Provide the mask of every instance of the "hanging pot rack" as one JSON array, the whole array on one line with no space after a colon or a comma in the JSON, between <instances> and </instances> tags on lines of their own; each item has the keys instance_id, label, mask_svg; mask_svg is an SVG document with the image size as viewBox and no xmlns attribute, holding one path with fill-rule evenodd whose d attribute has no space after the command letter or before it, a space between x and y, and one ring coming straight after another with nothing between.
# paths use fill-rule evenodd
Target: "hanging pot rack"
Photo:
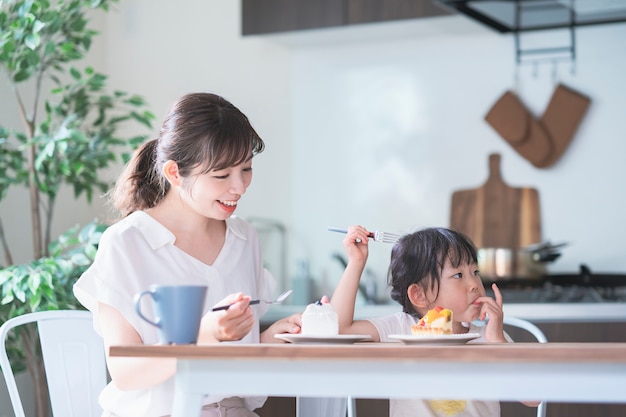
<instances>
[{"instance_id":1,"label":"hanging pot rack","mask_svg":"<svg viewBox=\"0 0 626 417\"><path fill-rule=\"evenodd\" d=\"M522 32L593 25L626 22L626 2L618 0L464 0L438 0L441 4L482 23L502 33L513 32ZM522 13L526 15L527 19L519 19ZM533 10L536 12L531 14L526 13Z\"/></svg>"},{"instance_id":2,"label":"hanging pot rack","mask_svg":"<svg viewBox=\"0 0 626 417\"><path fill-rule=\"evenodd\" d=\"M576 34L575 29L580 26L622 22L626 22L626 1L600 0L439 0L440 3L483 24L502 33L513 33L515 44L515 58L518 65L531 62L535 64L540 61L549 61L553 62L566 60L574 63L576 59ZM568 43L562 43L543 47L523 48L521 37L526 33L552 29L560 29L568 31Z\"/></svg>"}]
</instances>

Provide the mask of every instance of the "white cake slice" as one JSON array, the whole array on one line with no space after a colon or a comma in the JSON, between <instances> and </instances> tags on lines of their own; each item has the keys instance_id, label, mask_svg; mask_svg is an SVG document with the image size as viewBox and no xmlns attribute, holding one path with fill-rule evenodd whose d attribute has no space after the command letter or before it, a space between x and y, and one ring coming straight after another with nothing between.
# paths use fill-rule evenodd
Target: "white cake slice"
<instances>
[{"instance_id":1,"label":"white cake slice","mask_svg":"<svg viewBox=\"0 0 626 417\"><path fill-rule=\"evenodd\" d=\"M308 305L302 315L302 323L301 334L309 336L334 336L338 335L338 317L331 304L321 304L319 301Z\"/></svg>"}]
</instances>

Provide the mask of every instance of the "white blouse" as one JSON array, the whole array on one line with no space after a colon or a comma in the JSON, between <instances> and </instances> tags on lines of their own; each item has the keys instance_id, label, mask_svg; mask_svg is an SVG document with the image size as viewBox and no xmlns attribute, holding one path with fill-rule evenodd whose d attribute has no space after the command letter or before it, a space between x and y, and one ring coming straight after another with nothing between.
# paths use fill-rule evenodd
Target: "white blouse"
<instances>
[{"instance_id":1,"label":"white blouse","mask_svg":"<svg viewBox=\"0 0 626 417\"><path fill-rule=\"evenodd\" d=\"M139 210L106 229L100 241L94 262L74 285L74 294L81 303L94 314L94 327L101 335L97 307L99 302L109 305L118 310L136 330L146 345L158 343L157 328L140 319L134 308L134 296L154 284L168 285L179 284L208 286L205 313L230 293L241 292L254 298L271 299L275 288L275 282L269 271L264 269L257 234L254 228L240 218L232 217L226 220L227 229L223 248L212 265L208 265L189 255L174 245L175 237L170 231L145 212ZM173 377L160 384L141 390L119 390L112 381L101 393L100 402L104 410L120 417L157 417L171 414L173 402L174 382ZM257 322L252 331L240 341L222 343L260 343L259 319L268 310L268 306L262 303L252 308ZM265 397L246 397L245 401L248 408L254 409L263 405ZM217 402L225 397L208 395L205 399L204 404ZM152 319L149 309L144 314Z\"/></svg>"}]
</instances>

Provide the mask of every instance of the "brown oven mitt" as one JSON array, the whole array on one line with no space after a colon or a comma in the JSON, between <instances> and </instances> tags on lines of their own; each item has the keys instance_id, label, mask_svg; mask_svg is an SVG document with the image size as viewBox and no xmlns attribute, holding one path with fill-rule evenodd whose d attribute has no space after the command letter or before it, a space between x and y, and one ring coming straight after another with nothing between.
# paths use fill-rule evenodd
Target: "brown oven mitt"
<instances>
[{"instance_id":1,"label":"brown oven mitt","mask_svg":"<svg viewBox=\"0 0 626 417\"><path fill-rule=\"evenodd\" d=\"M492 107L485 117L486 121L512 146L525 142L529 136L529 127L531 115L514 92L506 91Z\"/></svg>"},{"instance_id":2,"label":"brown oven mitt","mask_svg":"<svg viewBox=\"0 0 626 417\"><path fill-rule=\"evenodd\" d=\"M546 166L546 162L550 160L553 153L553 144L547 132L542 125L524 105L513 91L506 91L498 100L489 111L485 117L485 119L520 155L529 161L535 166L542 167Z\"/></svg>"},{"instance_id":3,"label":"brown oven mitt","mask_svg":"<svg viewBox=\"0 0 626 417\"><path fill-rule=\"evenodd\" d=\"M543 162L543 167L547 167L553 165L563 154L573 138L588 109L591 100L587 97L561 84L559 84L556 88L550 101L541 119L541 123L544 127L552 141L554 149L546 161Z\"/></svg>"}]
</instances>

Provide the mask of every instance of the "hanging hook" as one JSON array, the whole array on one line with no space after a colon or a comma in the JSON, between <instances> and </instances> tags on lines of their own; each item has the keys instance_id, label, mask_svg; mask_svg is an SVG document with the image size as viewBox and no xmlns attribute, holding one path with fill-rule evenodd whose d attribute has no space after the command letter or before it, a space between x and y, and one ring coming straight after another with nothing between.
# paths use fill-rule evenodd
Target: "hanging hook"
<instances>
[{"instance_id":1,"label":"hanging hook","mask_svg":"<svg viewBox=\"0 0 626 417\"><path fill-rule=\"evenodd\" d=\"M552 62L552 80L555 85L557 83L558 75L558 64L556 59L553 59Z\"/></svg>"}]
</instances>

